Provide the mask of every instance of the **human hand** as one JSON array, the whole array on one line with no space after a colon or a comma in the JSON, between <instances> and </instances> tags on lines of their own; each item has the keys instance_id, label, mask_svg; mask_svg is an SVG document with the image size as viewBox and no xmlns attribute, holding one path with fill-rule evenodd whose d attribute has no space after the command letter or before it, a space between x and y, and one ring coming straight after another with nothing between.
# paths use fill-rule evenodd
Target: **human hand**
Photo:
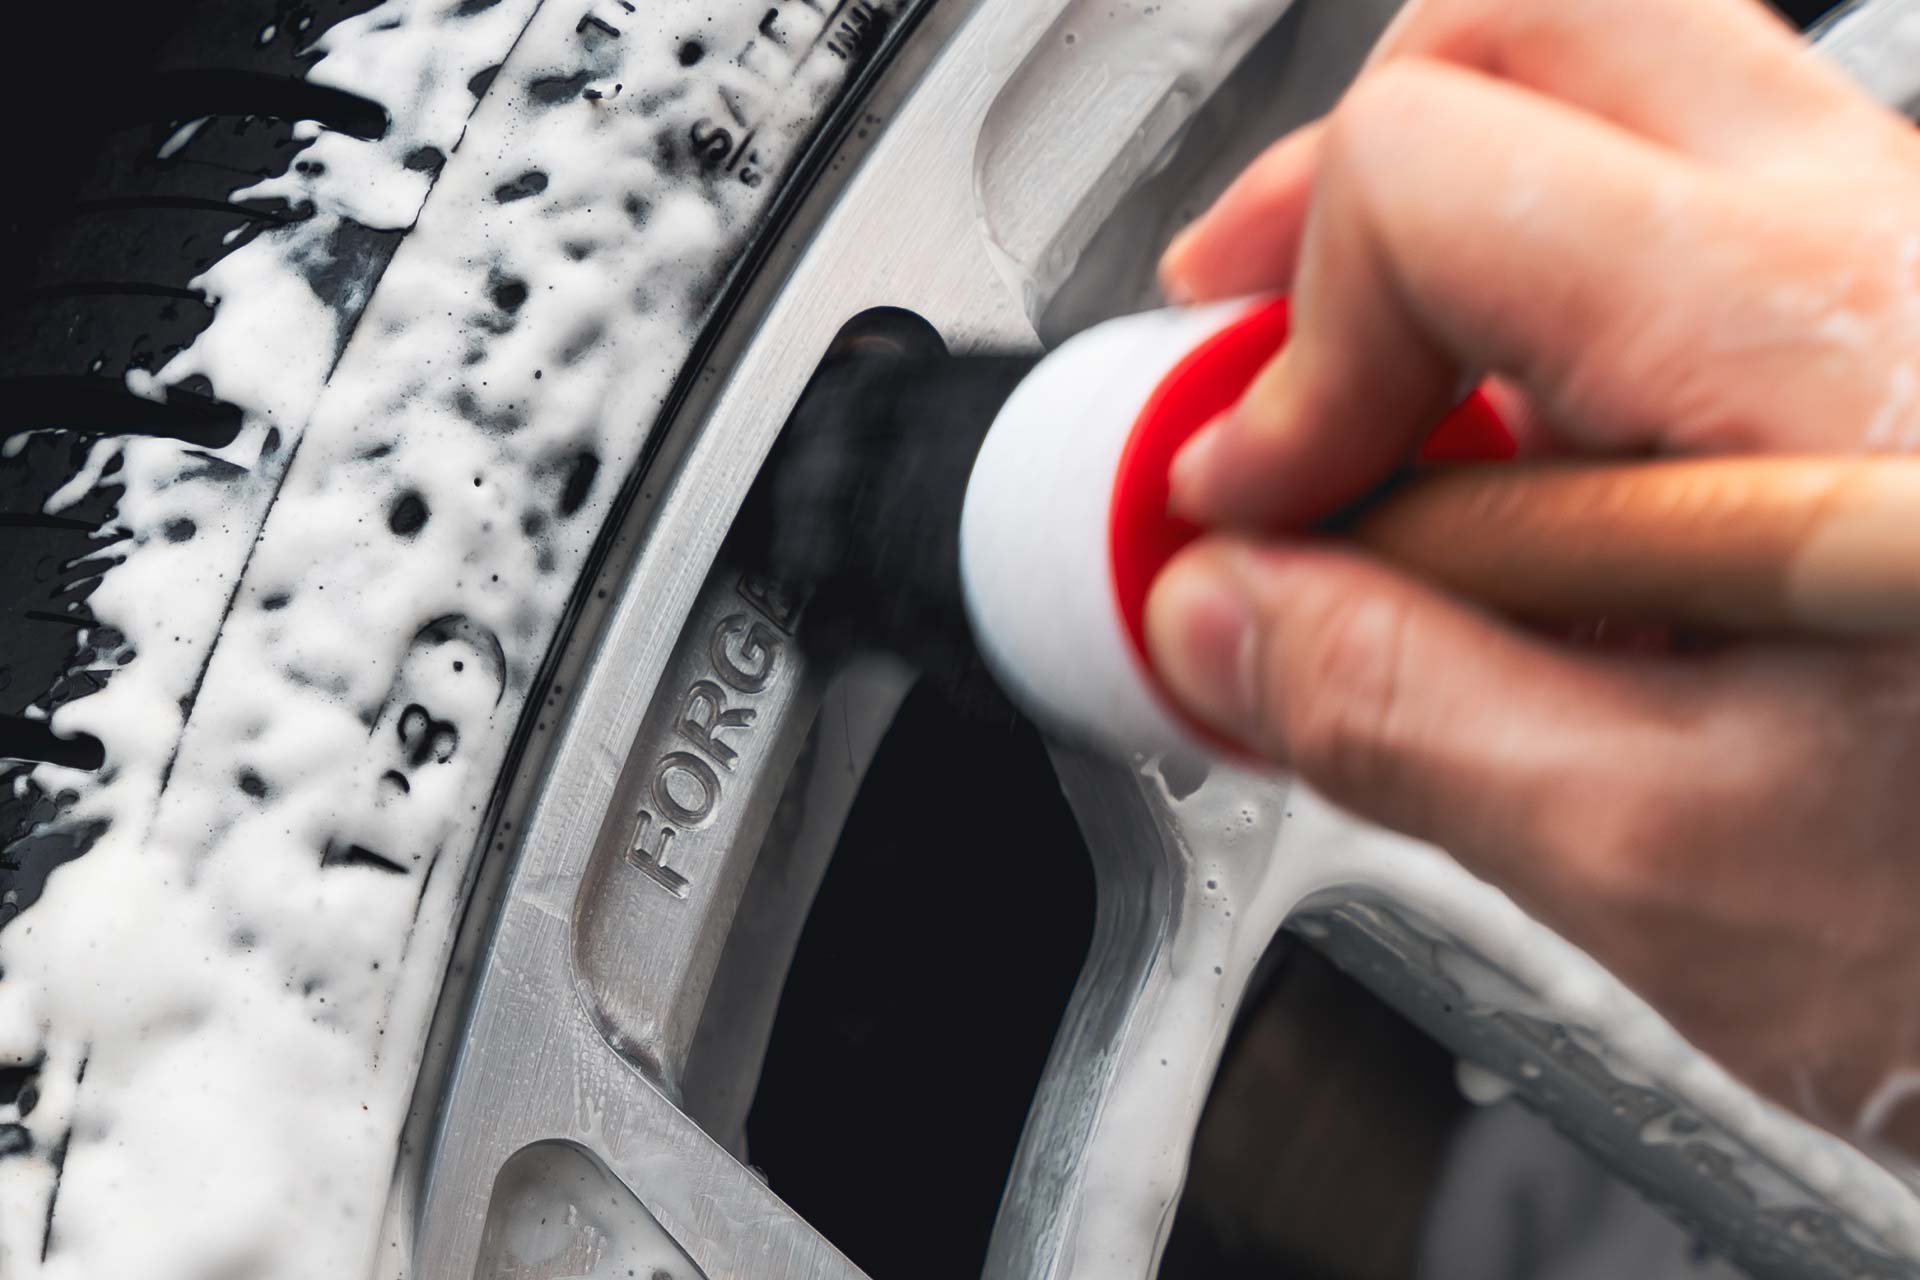
<instances>
[{"instance_id":1,"label":"human hand","mask_svg":"<svg viewBox=\"0 0 1920 1280\"><path fill-rule=\"evenodd\" d=\"M1750 0L1415 0L1331 116L1277 143L1166 253L1161 272L1169 296L1188 302L1291 287L1294 337L1236 408L1196 438L1174 463L1175 507L1215 530L1166 569L1148 602L1148 644L1166 684L1202 720L1293 768L1340 805L1444 847L1617 972L1701 1048L1780 1103L1851 1137L1875 1131L1920 1154L1920 1047L1920 727L1920 650L1752 641L1697 654L1610 651L1559 643L1475 611L1350 550L1282 537L1362 495L1406 459L1471 376L1490 375L1526 450L1606 454L1911 450L1920 444L1920 146L1911 126L1862 97Z\"/></svg>"}]
</instances>

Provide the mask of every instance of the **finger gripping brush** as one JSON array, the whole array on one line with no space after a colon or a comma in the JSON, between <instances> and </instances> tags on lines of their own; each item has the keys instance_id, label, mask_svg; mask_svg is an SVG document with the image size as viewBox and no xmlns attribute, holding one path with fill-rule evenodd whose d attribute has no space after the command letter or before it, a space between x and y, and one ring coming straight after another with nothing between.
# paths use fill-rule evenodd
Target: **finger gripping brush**
<instances>
[{"instance_id":1,"label":"finger gripping brush","mask_svg":"<svg viewBox=\"0 0 1920 1280\"><path fill-rule=\"evenodd\" d=\"M830 361L802 399L769 463L762 552L775 575L816 584L816 599L850 638L897 649L946 678L978 663L965 632L1014 701L1051 729L1121 751L1232 750L1180 712L1155 675L1145 647L1144 604L1157 572L1202 531L1168 513L1168 468L1182 443L1236 401L1287 337L1287 304L1279 299L1152 312L1108 322L1070 340L1044 359L946 355L935 343ZM1333 533L1455 593L1509 615L1540 621L1659 621L1729 631L1877 638L1920 635L1920 459L1733 457L1660 461L1508 462L1514 443L1483 395L1474 392L1442 422L1409 471L1340 519Z\"/></svg>"}]
</instances>

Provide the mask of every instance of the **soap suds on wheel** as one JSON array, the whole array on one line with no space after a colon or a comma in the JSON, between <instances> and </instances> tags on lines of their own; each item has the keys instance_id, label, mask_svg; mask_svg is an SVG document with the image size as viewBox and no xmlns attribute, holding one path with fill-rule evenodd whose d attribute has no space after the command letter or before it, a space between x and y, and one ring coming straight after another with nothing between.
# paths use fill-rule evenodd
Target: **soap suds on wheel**
<instances>
[{"instance_id":1,"label":"soap suds on wheel","mask_svg":"<svg viewBox=\"0 0 1920 1280\"><path fill-rule=\"evenodd\" d=\"M88 602L130 656L102 689L54 712L55 730L99 737L107 758L96 774L39 765L33 784L74 798L55 823L106 830L0 938L0 1061L36 1072L25 1150L0 1161L0 1271L15 1277L330 1277L367 1273L409 1093L483 814L512 732L588 553L736 256L811 124L851 68L814 5L662 0L561 5L392 0L322 35L310 80L380 103L389 127L369 141L306 123L288 171L233 194L299 215L250 238L192 283L215 310L196 342L129 388L152 399L195 379L244 413L239 435L219 450L163 439L103 439L56 510L108 478L123 489L111 526L127 549ZM190 157L196 132L183 123L165 145ZM392 253L384 273L341 268ZM685 66L681 50L696 38L710 56Z\"/></svg>"}]
</instances>

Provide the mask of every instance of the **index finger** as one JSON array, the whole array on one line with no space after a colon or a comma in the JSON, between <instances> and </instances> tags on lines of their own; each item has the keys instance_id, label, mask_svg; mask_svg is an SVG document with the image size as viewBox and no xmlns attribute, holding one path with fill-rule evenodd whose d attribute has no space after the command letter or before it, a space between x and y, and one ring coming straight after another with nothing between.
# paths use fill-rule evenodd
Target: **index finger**
<instances>
[{"instance_id":1,"label":"index finger","mask_svg":"<svg viewBox=\"0 0 1920 1280\"><path fill-rule=\"evenodd\" d=\"M1663 442L1674 425L1641 367L1647 352L1687 347L1679 338L1702 317L1679 294L1699 284L1709 295L1730 294L1704 264L1688 282L1675 279L1674 263L1698 263L1723 232L1704 172L1672 153L1538 95L1457 67L1413 58L1369 74L1329 120L1294 295L1293 338L1236 407L1177 456L1171 478L1175 506L1202 524L1261 529L1312 522L1360 496L1406 459L1452 403L1465 374L1507 373L1555 423L1603 448L1644 448ZM1448 139L1473 139L1456 153Z\"/></svg>"},{"instance_id":2,"label":"index finger","mask_svg":"<svg viewBox=\"0 0 1920 1280\"><path fill-rule=\"evenodd\" d=\"M1871 146L1893 123L1904 136L1906 124L1866 98L1754 0L1411 0L1376 44L1361 78L1398 59L1425 58L1454 63L1534 90L1665 147L1710 164L1778 169L1829 156L1834 145ZM1316 121L1272 145L1169 247L1161 262L1162 289L1177 302L1198 302L1290 286L1295 270L1324 127Z\"/></svg>"},{"instance_id":3,"label":"index finger","mask_svg":"<svg viewBox=\"0 0 1920 1280\"><path fill-rule=\"evenodd\" d=\"M1891 118L1806 47L1793 30L1757 0L1411 0L1379 40L1361 75L1399 58L1411 56L1449 61L1508 80L1595 114L1647 139L1705 161L1741 166L1796 162L1813 138L1849 136L1866 115Z\"/></svg>"}]
</instances>

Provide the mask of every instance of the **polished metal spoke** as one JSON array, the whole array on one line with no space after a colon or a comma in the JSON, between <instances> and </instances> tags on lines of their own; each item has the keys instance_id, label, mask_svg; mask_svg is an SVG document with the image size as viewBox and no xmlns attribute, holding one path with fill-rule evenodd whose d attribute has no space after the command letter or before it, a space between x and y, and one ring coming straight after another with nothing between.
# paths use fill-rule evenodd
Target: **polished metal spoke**
<instances>
[{"instance_id":1,"label":"polished metal spoke","mask_svg":"<svg viewBox=\"0 0 1920 1280\"><path fill-rule=\"evenodd\" d=\"M1188 1154L1232 1018L1285 914L1286 899L1266 891L1287 783L1216 767L1176 807L1171 766L1130 768L1055 748L1056 768L1094 860L1099 900L1094 945L1052 1051L1016 1161L990 1248L987 1280L1067 1280L1072 1277L1148 1277L1154 1274L1185 1176ZM1231 823L1189 821L1191 812L1230 812Z\"/></svg>"}]
</instances>

